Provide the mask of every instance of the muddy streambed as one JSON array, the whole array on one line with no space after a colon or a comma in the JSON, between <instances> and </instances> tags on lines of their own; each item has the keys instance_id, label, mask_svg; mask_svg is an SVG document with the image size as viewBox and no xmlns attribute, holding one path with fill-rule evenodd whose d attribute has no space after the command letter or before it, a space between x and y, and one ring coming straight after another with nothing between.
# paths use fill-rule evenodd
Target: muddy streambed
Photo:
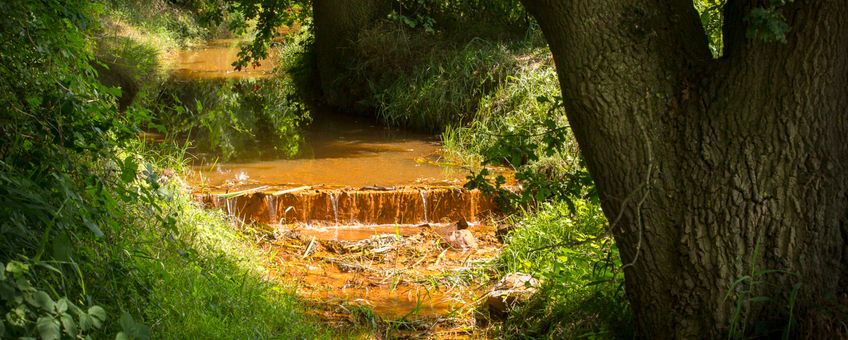
<instances>
[{"instance_id":1,"label":"muddy streambed","mask_svg":"<svg viewBox=\"0 0 848 340\"><path fill-rule=\"evenodd\" d=\"M312 312L338 328L354 326L393 335L449 338L475 336L474 308L492 285L491 261L499 254L500 246L492 219L497 213L493 201L478 191L462 188L469 171L440 163L440 146L436 137L383 128L349 115L321 114L305 132L305 141L297 158L222 163L213 161L194 166L187 179L197 199L211 209L219 209L260 231L259 245L267 250L270 279L296 284L300 296L310 303ZM234 41L215 41L206 48L178 53L177 74L182 80L214 78L267 76L269 68L237 73L225 67L235 59Z\"/></svg>"}]
</instances>

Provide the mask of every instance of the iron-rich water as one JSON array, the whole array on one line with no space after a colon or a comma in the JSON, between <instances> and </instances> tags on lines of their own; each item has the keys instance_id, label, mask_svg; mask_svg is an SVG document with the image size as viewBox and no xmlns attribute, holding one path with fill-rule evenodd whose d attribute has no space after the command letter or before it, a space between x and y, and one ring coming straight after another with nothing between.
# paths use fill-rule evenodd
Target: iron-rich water
<instances>
[{"instance_id":1,"label":"iron-rich water","mask_svg":"<svg viewBox=\"0 0 848 340\"><path fill-rule=\"evenodd\" d=\"M293 159L282 159L252 162L214 163L195 166L193 175L189 179L194 186L208 188L212 191L224 191L259 185L292 186L304 185L315 186L388 187L425 184L438 185L460 185L467 173L461 169L434 164L439 158L440 147L433 137L419 134L405 133L366 123L356 118L336 115L328 117L319 117L306 133L306 142L300 155Z\"/></svg>"}]
</instances>

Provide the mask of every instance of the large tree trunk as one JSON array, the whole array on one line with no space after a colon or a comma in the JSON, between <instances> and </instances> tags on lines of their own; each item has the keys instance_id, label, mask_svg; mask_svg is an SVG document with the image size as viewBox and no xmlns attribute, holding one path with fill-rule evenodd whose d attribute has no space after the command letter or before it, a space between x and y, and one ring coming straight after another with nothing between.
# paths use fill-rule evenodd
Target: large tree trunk
<instances>
[{"instance_id":1,"label":"large tree trunk","mask_svg":"<svg viewBox=\"0 0 848 340\"><path fill-rule=\"evenodd\" d=\"M315 44L318 73L324 100L332 106L348 109L354 108L362 95L352 95L350 91L359 91L368 84L341 84L338 76L348 70L350 61L358 59L352 47L357 39L358 33L374 24L379 19L385 18L391 9L391 2L387 0L313 0L313 11L315 30Z\"/></svg>"},{"instance_id":2,"label":"large tree trunk","mask_svg":"<svg viewBox=\"0 0 848 340\"><path fill-rule=\"evenodd\" d=\"M759 1L729 0L726 9L725 56L713 61L697 14L688 0L522 0L545 32L554 56L570 123L601 195L603 208L611 223L624 266L626 288L640 334L648 338L713 338L752 333L779 335L791 319L799 321L790 331L811 335L848 334L833 307L845 302L848 283L848 27L848 3L843 0L797 0L781 9L791 28L786 43L768 43L746 38L747 22L743 19Z\"/></svg>"}]
</instances>

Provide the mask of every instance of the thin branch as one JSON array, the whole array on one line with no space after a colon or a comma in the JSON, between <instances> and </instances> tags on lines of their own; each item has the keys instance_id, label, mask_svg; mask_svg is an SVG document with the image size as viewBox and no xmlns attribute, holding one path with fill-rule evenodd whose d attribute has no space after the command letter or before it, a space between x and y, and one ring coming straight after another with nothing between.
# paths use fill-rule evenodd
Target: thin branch
<instances>
[{"instance_id":1,"label":"thin branch","mask_svg":"<svg viewBox=\"0 0 848 340\"><path fill-rule=\"evenodd\" d=\"M640 254L642 245L644 224L642 220L641 207L646 200L650 191L651 186L650 185L654 163L651 142L640 116L637 113L634 117L645 140L646 149L648 158L648 166L645 179L640 187L644 187L644 194L636 206L636 221L638 228L638 239L636 248L636 252L632 261L620 267L618 270L622 271L626 268L634 265L638 259ZM622 211L625 209L622 206Z\"/></svg>"}]
</instances>

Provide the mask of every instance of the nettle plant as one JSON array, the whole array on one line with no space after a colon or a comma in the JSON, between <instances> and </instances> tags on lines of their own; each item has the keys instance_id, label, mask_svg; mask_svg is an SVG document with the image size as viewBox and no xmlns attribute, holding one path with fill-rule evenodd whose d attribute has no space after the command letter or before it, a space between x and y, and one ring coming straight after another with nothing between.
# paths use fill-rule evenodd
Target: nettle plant
<instances>
[{"instance_id":1,"label":"nettle plant","mask_svg":"<svg viewBox=\"0 0 848 340\"><path fill-rule=\"evenodd\" d=\"M65 297L54 300L49 293L34 286L31 281L32 265L18 261L11 261L7 264L0 263L0 306L8 312L0 316L0 338L15 338L35 335L44 340L67 338L90 339L102 329L107 318L107 313L105 309L97 305L81 308ZM150 339L150 331L146 326L133 320L129 313L124 312L120 320L122 331L117 334L116 339ZM40 268L60 272L57 268L45 263L35 263Z\"/></svg>"},{"instance_id":2,"label":"nettle plant","mask_svg":"<svg viewBox=\"0 0 848 340\"><path fill-rule=\"evenodd\" d=\"M12 261L5 265L0 264L0 304L8 311L0 320L0 337L16 337L29 334L36 334L43 339L59 339L65 336L73 338L90 338L89 334L94 331L100 329L107 317L106 312L101 306L93 305L85 309L79 307L65 297L54 300L47 291L40 290L33 286L29 278L31 271L30 265L19 261ZM40 265L52 270L59 270L44 264Z\"/></svg>"}]
</instances>

